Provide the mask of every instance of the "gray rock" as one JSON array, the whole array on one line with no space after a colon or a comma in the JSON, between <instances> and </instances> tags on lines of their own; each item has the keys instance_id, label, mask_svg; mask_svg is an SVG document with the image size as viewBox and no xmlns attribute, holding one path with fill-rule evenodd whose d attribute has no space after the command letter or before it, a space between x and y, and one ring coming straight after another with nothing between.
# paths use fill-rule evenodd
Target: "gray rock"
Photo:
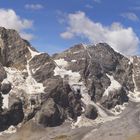
<instances>
[{"instance_id":1,"label":"gray rock","mask_svg":"<svg viewBox=\"0 0 140 140\"><path fill-rule=\"evenodd\" d=\"M64 115L62 109L63 108L61 108L57 105L56 104L52 98L49 98L42 106L40 111L38 113L37 111L36 117L36 121L40 124L46 127L47 126L51 127L59 125L63 123L64 119Z\"/></svg>"},{"instance_id":2,"label":"gray rock","mask_svg":"<svg viewBox=\"0 0 140 140\"><path fill-rule=\"evenodd\" d=\"M52 78L45 81L44 86L46 87L45 92L46 92L45 96L43 100L45 100L49 98L53 98L56 104L57 104L63 108L65 112L65 115L70 117L74 119L75 119L80 115L81 115L82 112L81 97L80 93L76 93L72 91L72 90L67 82L63 81L63 79L59 77L54 77L56 78Z\"/></svg>"},{"instance_id":3,"label":"gray rock","mask_svg":"<svg viewBox=\"0 0 140 140\"><path fill-rule=\"evenodd\" d=\"M1 82L5 79L7 75L1 63L0 64L0 82Z\"/></svg>"},{"instance_id":4,"label":"gray rock","mask_svg":"<svg viewBox=\"0 0 140 140\"><path fill-rule=\"evenodd\" d=\"M2 94L8 94L10 92L11 88L11 83L9 82L7 83L2 83L1 86L1 90Z\"/></svg>"},{"instance_id":5,"label":"gray rock","mask_svg":"<svg viewBox=\"0 0 140 140\"><path fill-rule=\"evenodd\" d=\"M42 82L49 78L53 76L54 72L53 71L55 67L55 66L54 62L51 58L47 53L43 53L43 54L38 55L33 58L30 62L29 64L30 66L30 70L35 72L32 72L33 77L35 78L37 82Z\"/></svg>"},{"instance_id":6,"label":"gray rock","mask_svg":"<svg viewBox=\"0 0 140 140\"><path fill-rule=\"evenodd\" d=\"M21 101L17 100L16 99L8 110L1 113L0 116L0 131L2 131L6 130L9 126L13 125L15 126L19 124L19 123L23 121L24 117L24 115Z\"/></svg>"},{"instance_id":7,"label":"gray rock","mask_svg":"<svg viewBox=\"0 0 140 140\"><path fill-rule=\"evenodd\" d=\"M113 108L117 105L122 105L123 103L127 103L129 100L128 95L127 97L128 94L126 90L122 87L121 89L114 91L110 92L108 97L103 97L101 101L101 103L105 108L109 109Z\"/></svg>"},{"instance_id":8,"label":"gray rock","mask_svg":"<svg viewBox=\"0 0 140 140\"><path fill-rule=\"evenodd\" d=\"M98 112L96 108L92 105L88 105L86 108L85 112L85 116L90 119L94 119L93 120L97 118L98 116Z\"/></svg>"},{"instance_id":9,"label":"gray rock","mask_svg":"<svg viewBox=\"0 0 140 140\"><path fill-rule=\"evenodd\" d=\"M28 41L22 39L19 35L17 31L10 29L6 29L2 27L0 27L0 36L1 34L0 43L0 62L1 62L3 66L12 67L14 67L20 70L22 70L26 68L27 60L28 59L31 57L30 51L29 51L28 47L30 47L30 49L33 49L29 43L30 42L26 42Z\"/></svg>"},{"instance_id":10,"label":"gray rock","mask_svg":"<svg viewBox=\"0 0 140 140\"><path fill-rule=\"evenodd\" d=\"M118 53L113 50L110 46L105 43L100 43L96 45L93 45L85 46L82 44L76 45L73 47L59 54L55 54L53 57L54 60L61 59L63 59L68 62L68 67L65 69L70 70L74 72L80 72L82 79L80 80L84 81L92 100L95 102L102 102L102 98L103 94L110 84L111 82L109 78L108 78L106 74L112 75L116 81L118 81L122 86L125 90L125 96L128 92L126 91L132 91L132 93L134 89L134 85L132 77L133 67L133 66L129 64L129 59ZM116 100L121 100L121 101L116 102L116 104L112 103L110 104L113 104L112 107L117 104L119 104L123 101L120 97L119 99L118 96L120 94L121 96L122 92L123 91L116 91L120 93L116 93L117 95L113 97L115 101Z\"/></svg>"},{"instance_id":11,"label":"gray rock","mask_svg":"<svg viewBox=\"0 0 140 140\"><path fill-rule=\"evenodd\" d=\"M134 73L133 71L134 77L134 78L137 90L140 91L140 57L135 56L134 58L133 56L133 67Z\"/></svg>"},{"instance_id":12,"label":"gray rock","mask_svg":"<svg viewBox=\"0 0 140 140\"><path fill-rule=\"evenodd\" d=\"M3 103L3 98L1 92L0 93L0 115L3 111L3 107L2 109Z\"/></svg>"}]
</instances>

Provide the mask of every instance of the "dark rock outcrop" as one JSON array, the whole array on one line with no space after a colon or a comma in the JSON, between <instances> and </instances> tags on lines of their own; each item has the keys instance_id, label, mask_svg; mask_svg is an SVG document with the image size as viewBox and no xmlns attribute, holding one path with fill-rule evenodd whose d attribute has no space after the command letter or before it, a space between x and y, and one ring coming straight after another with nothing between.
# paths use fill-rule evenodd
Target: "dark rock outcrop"
<instances>
[{"instance_id":1,"label":"dark rock outcrop","mask_svg":"<svg viewBox=\"0 0 140 140\"><path fill-rule=\"evenodd\" d=\"M127 97L128 94L124 88L122 88L120 89L115 91L111 91L110 90L109 95L107 98L106 96L102 98L101 103L105 108L109 109L113 108L117 105L122 105L123 103L127 103L129 100L128 95Z\"/></svg>"},{"instance_id":2,"label":"dark rock outcrop","mask_svg":"<svg viewBox=\"0 0 140 140\"><path fill-rule=\"evenodd\" d=\"M87 118L92 119L96 119L98 117L98 113L97 109L93 106L92 105L88 105L86 108L85 115Z\"/></svg>"},{"instance_id":3,"label":"dark rock outcrop","mask_svg":"<svg viewBox=\"0 0 140 140\"><path fill-rule=\"evenodd\" d=\"M82 112L81 97L80 93L77 93L75 94L70 87L68 83L63 81L63 79L59 77L57 77L49 79L44 82L44 86L46 87L45 91L46 93L42 100L44 100L44 101L48 99L49 98L53 98L54 102L58 105L63 108L65 112L65 116L68 116L74 119L78 118L76 117L80 115L81 115Z\"/></svg>"},{"instance_id":4,"label":"dark rock outcrop","mask_svg":"<svg viewBox=\"0 0 140 140\"><path fill-rule=\"evenodd\" d=\"M1 86L1 90L2 94L8 94L10 92L11 88L11 83L9 82L5 83L2 83Z\"/></svg>"},{"instance_id":5,"label":"dark rock outcrop","mask_svg":"<svg viewBox=\"0 0 140 140\"><path fill-rule=\"evenodd\" d=\"M62 124L62 123L64 120L64 115L62 107L61 109L60 106L56 105L56 104L52 98L49 98L42 106L40 111L38 113L37 111L36 118L37 122L40 124L41 124L46 127L47 126L51 127L56 126Z\"/></svg>"},{"instance_id":6,"label":"dark rock outcrop","mask_svg":"<svg viewBox=\"0 0 140 140\"><path fill-rule=\"evenodd\" d=\"M54 72L53 71L55 67L55 66L54 62L51 58L47 53L42 53L44 54L37 55L30 61L29 66L30 64L30 69L32 72L33 77L35 78L37 82L42 82L49 78L53 76Z\"/></svg>"},{"instance_id":7,"label":"dark rock outcrop","mask_svg":"<svg viewBox=\"0 0 140 140\"><path fill-rule=\"evenodd\" d=\"M15 100L11 106L7 111L1 113L0 116L0 131L2 131L6 129L10 126L12 125L16 126L17 125L21 122L23 121L24 115L22 106L22 102L20 101Z\"/></svg>"},{"instance_id":8,"label":"dark rock outcrop","mask_svg":"<svg viewBox=\"0 0 140 140\"><path fill-rule=\"evenodd\" d=\"M0 27L0 36L1 34L0 39L0 62L1 62L3 66L12 67L14 67L20 70L24 70L22 69L26 68L27 61L27 57L29 59L31 55L30 51L29 51L28 47L30 47L30 49L32 49L30 43L25 40L20 37L17 31L10 29L6 29L2 27Z\"/></svg>"}]
</instances>

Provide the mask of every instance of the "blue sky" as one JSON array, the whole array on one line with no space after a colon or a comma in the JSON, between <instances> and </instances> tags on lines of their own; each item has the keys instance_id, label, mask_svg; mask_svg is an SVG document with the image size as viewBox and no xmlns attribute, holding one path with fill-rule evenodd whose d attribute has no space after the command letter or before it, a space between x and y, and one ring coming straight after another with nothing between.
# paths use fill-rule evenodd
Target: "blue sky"
<instances>
[{"instance_id":1,"label":"blue sky","mask_svg":"<svg viewBox=\"0 0 140 140\"><path fill-rule=\"evenodd\" d=\"M140 23L140 0L69 0L21 0L23 1L15 0L14 1L8 0L0 0L0 14L3 18L0 21L0 25L9 28L14 28L20 32L24 37L26 33L26 37L31 43L34 47L40 51L47 52L50 54L59 52L68 48L75 44L80 43L91 43L106 42L110 44L116 50L129 55L134 54L139 54Z\"/></svg>"}]
</instances>

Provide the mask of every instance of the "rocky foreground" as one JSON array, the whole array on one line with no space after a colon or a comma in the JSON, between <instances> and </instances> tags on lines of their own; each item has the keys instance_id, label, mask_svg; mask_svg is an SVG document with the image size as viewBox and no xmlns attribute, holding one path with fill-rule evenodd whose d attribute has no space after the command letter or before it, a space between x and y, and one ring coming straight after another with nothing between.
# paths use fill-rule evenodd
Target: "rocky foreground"
<instances>
[{"instance_id":1,"label":"rocky foreground","mask_svg":"<svg viewBox=\"0 0 140 140\"><path fill-rule=\"evenodd\" d=\"M132 139L140 140L139 133L140 135L140 58L136 56L126 57L116 52L106 43L100 43L96 45L86 45L82 44L76 45L65 51L59 54L55 54L51 56L46 53L40 53L33 48L28 41L22 39L16 31L7 29L1 27L0 30L0 132L0 140L62 140L127 140Z\"/></svg>"}]
</instances>

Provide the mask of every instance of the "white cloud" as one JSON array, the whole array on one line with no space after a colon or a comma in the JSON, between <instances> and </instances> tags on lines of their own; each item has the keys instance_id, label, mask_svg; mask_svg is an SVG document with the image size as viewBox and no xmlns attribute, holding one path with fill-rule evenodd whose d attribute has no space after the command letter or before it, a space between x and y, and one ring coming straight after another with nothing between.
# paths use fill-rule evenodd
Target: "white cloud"
<instances>
[{"instance_id":1,"label":"white cloud","mask_svg":"<svg viewBox=\"0 0 140 140\"><path fill-rule=\"evenodd\" d=\"M33 24L33 21L26 19L24 19L17 15L14 10L10 9L0 9L0 26L4 27L8 29L13 29L17 30L22 36L24 33L24 37L23 35L24 39L25 39L29 40L33 38L33 35L26 33L26 37L25 35L25 31L24 30L32 28Z\"/></svg>"},{"instance_id":2,"label":"white cloud","mask_svg":"<svg viewBox=\"0 0 140 140\"><path fill-rule=\"evenodd\" d=\"M27 33L23 32L20 33L20 34L22 38L30 41L31 40L36 37L32 34Z\"/></svg>"},{"instance_id":3,"label":"white cloud","mask_svg":"<svg viewBox=\"0 0 140 140\"><path fill-rule=\"evenodd\" d=\"M67 39L73 38L74 36L83 37L87 39L92 43L106 42L107 43L112 46L115 50L127 55L129 55L136 54L137 52L140 41L139 39L131 27L126 28L124 27L119 23L113 23L109 26L105 26L100 23L95 22L90 19L86 16L84 12L83 12L80 11L73 14L69 14L68 17L68 19L66 19L68 25L65 32L64 32L60 34L62 38Z\"/></svg>"},{"instance_id":4,"label":"white cloud","mask_svg":"<svg viewBox=\"0 0 140 140\"><path fill-rule=\"evenodd\" d=\"M44 8L43 5L39 4L26 4L25 7L27 9L35 10L39 10Z\"/></svg>"},{"instance_id":5,"label":"white cloud","mask_svg":"<svg viewBox=\"0 0 140 140\"><path fill-rule=\"evenodd\" d=\"M89 9L92 9L94 7L92 5L88 4L86 4L85 7Z\"/></svg>"},{"instance_id":6,"label":"white cloud","mask_svg":"<svg viewBox=\"0 0 140 140\"><path fill-rule=\"evenodd\" d=\"M130 10L138 10L139 11L140 10L140 6L134 6L136 7L131 7Z\"/></svg>"},{"instance_id":7,"label":"white cloud","mask_svg":"<svg viewBox=\"0 0 140 140\"><path fill-rule=\"evenodd\" d=\"M97 3L101 3L101 0L92 0Z\"/></svg>"},{"instance_id":8,"label":"white cloud","mask_svg":"<svg viewBox=\"0 0 140 140\"><path fill-rule=\"evenodd\" d=\"M127 13L122 13L121 16L130 20L135 21L139 21L139 18L138 17L135 13L131 12L125 12Z\"/></svg>"}]
</instances>

